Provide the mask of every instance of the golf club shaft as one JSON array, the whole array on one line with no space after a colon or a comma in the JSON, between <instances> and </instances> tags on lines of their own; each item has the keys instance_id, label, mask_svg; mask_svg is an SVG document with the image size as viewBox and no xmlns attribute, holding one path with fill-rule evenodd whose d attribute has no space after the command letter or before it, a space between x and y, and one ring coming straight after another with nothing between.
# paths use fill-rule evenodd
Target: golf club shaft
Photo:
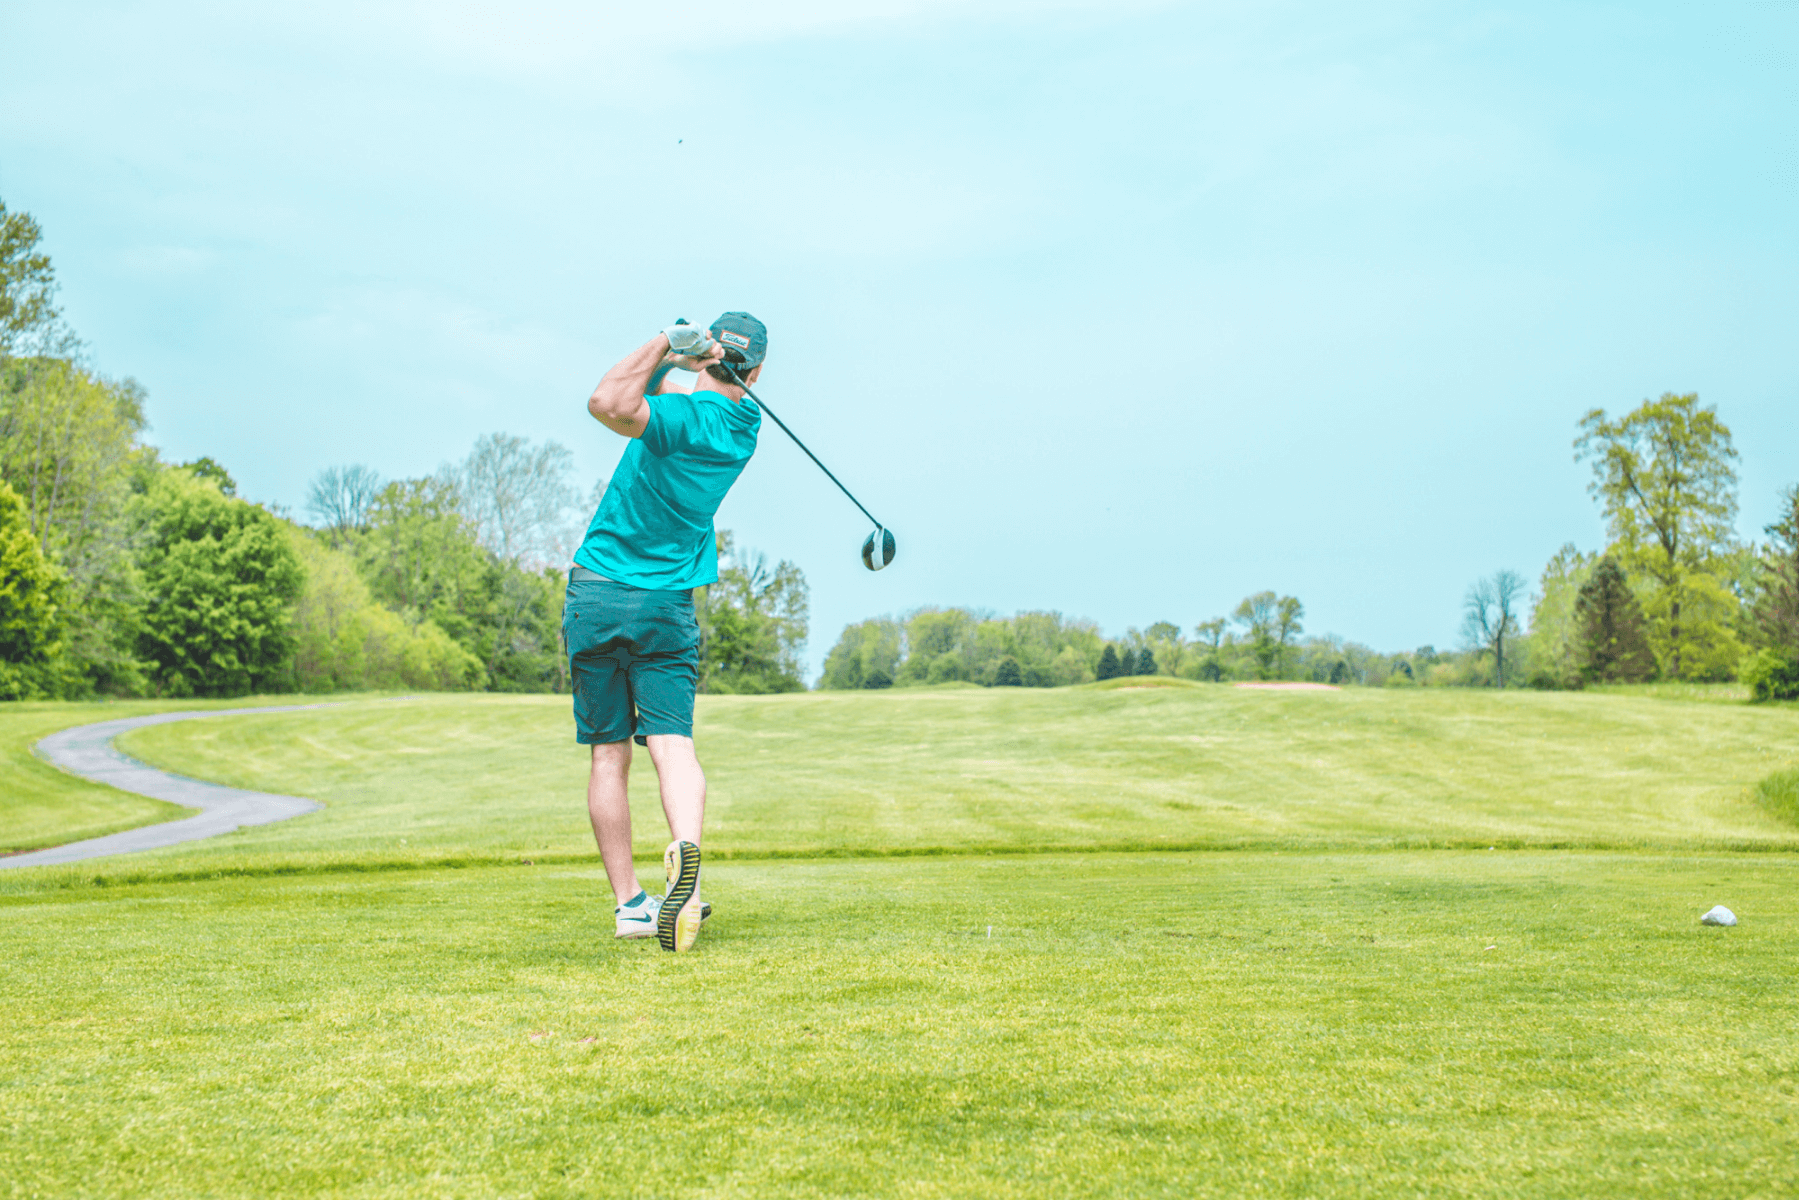
<instances>
[{"instance_id":1,"label":"golf club shaft","mask_svg":"<svg viewBox=\"0 0 1799 1200\"><path fill-rule=\"evenodd\" d=\"M839 488L873 524L882 529L887 528L873 516L817 457L769 407L755 395L734 368L728 364L724 364L736 382L761 410L767 413L795 443Z\"/></svg>"}]
</instances>

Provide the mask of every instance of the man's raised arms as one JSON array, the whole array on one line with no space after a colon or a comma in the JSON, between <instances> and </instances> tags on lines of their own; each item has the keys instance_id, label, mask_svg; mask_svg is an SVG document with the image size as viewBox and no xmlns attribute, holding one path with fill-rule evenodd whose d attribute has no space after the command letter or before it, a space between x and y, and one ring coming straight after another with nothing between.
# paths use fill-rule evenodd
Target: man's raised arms
<instances>
[{"instance_id":1,"label":"man's raised arms","mask_svg":"<svg viewBox=\"0 0 1799 1200\"><path fill-rule=\"evenodd\" d=\"M723 348L695 327L678 326L656 335L606 373L588 401L588 410L594 418L616 433L631 438L641 437L650 416L646 395L661 390L662 377L670 370L678 368L696 373L723 359ZM671 347L671 333L684 342L694 342L691 348L698 353L677 353ZM688 330L700 334L696 342Z\"/></svg>"}]
</instances>

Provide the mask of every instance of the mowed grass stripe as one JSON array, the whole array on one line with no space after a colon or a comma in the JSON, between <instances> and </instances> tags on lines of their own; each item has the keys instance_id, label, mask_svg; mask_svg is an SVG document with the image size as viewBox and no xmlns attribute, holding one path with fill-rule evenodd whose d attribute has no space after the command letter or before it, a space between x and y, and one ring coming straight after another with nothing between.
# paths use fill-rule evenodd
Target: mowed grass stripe
<instances>
[{"instance_id":1,"label":"mowed grass stripe","mask_svg":"<svg viewBox=\"0 0 1799 1200\"><path fill-rule=\"evenodd\" d=\"M610 901L599 871L544 868L143 885L0 901L9 951L0 961L0 1172L20 1194L174 1196L700 1195L705 1196L1773 1196L1799 1189L1799 1160L1784 1152L1799 1117L1799 1008L1789 978L1799 939L1799 863L1790 857L1468 853L1144 855L721 865L707 875L719 912L690 956L610 939ZM1698 926L1697 913L1725 898L1745 917L1733 931Z\"/></svg>"},{"instance_id":2,"label":"mowed grass stripe","mask_svg":"<svg viewBox=\"0 0 1799 1200\"><path fill-rule=\"evenodd\" d=\"M1262 692L1198 685L1163 689L964 689L701 698L698 737L709 775L708 853L723 858L1267 846L1799 847L1799 829L1755 798L1757 781L1799 762L1799 711L1604 695L1422 691ZM573 743L566 697L437 697L144 729L123 740L133 755L188 775L324 800L329 811L202 845L155 853L159 870L275 869L363 862L491 861L585 856L592 852L583 806L586 749ZM657 855L666 836L646 755L638 755L634 788L640 854Z\"/></svg>"}]
</instances>

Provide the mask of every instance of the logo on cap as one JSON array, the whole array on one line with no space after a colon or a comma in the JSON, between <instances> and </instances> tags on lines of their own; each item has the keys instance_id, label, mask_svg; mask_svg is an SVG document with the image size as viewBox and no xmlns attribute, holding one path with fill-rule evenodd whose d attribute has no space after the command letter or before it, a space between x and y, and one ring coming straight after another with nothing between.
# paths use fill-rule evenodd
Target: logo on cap
<instances>
[{"instance_id":1,"label":"logo on cap","mask_svg":"<svg viewBox=\"0 0 1799 1200\"><path fill-rule=\"evenodd\" d=\"M737 347L747 350L751 344L748 338L740 334L729 331L720 331L719 336L720 340Z\"/></svg>"}]
</instances>

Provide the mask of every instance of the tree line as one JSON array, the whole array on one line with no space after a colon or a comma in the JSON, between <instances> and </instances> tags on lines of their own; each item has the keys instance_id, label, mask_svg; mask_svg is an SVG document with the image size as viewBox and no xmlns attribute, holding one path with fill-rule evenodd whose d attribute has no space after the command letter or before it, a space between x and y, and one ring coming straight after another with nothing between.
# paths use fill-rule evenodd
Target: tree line
<instances>
[{"instance_id":1,"label":"tree line","mask_svg":"<svg viewBox=\"0 0 1799 1200\"><path fill-rule=\"evenodd\" d=\"M112 696L235 696L253 692L388 689L565 691L569 684L561 621L566 566L605 485L578 490L568 449L496 432L478 440L466 458L426 477L388 481L362 464L327 468L312 480L305 507L310 523L240 496L231 472L210 457L175 464L146 442L145 393L135 381L106 379L84 363L84 348L55 308L55 276L33 219L0 206L0 699ZM798 690L808 611L807 584L796 566L735 549L729 533L719 534L720 582L695 596L702 632L702 686L713 692Z\"/></svg>"},{"instance_id":2,"label":"tree line","mask_svg":"<svg viewBox=\"0 0 1799 1200\"><path fill-rule=\"evenodd\" d=\"M1196 623L1189 639L1176 622L1162 621L1108 640L1091 621L1070 621L1055 612L1027 612L1008 618L966 609L924 608L898 618L879 617L847 627L826 659L821 688L875 688L963 682L988 686L1058 686L1124 676L1156 674L1210 681L1297 680L1370 686L1479 686L1557 689L1658 680L1747 683L1755 699L1799 699L1799 485L1782 492L1779 518L1765 529L1767 542L1741 542L1735 536L1737 455L1728 427L1694 395L1669 393L1614 419L1598 408L1583 416L1573 450L1592 470L1591 492L1608 520L1608 544L1588 553L1566 544L1544 567L1535 593L1517 571L1502 570L1475 582L1464 597L1461 646L1383 653L1334 637L1303 637L1304 607L1297 598L1264 591L1245 598L1231 613Z\"/></svg>"}]
</instances>

